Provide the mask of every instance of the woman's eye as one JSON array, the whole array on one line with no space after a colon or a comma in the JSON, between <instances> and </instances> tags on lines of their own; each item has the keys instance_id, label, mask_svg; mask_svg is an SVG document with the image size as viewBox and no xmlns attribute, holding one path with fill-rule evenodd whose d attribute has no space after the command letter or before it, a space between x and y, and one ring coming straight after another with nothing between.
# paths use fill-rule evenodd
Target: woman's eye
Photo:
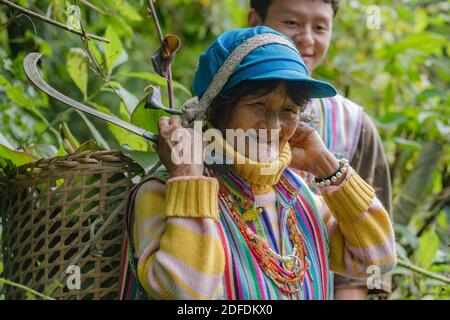
<instances>
[{"instance_id":1,"label":"woman's eye","mask_svg":"<svg viewBox=\"0 0 450 320\"><path fill-rule=\"evenodd\" d=\"M316 28L317 30L323 32L321 31L325 31L328 29L326 27L322 25L318 25Z\"/></svg>"},{"instance_id":2,"label":"woman's eye","mask_svg":"<svg viewBox=\"0 0 450 320\"><path fill-rule=\"evenodd\" d=\"M292 108L286 108L282 111L287 112L294 114L298 114L299 112L299 110Z\"/></svg>"}]
</instances>

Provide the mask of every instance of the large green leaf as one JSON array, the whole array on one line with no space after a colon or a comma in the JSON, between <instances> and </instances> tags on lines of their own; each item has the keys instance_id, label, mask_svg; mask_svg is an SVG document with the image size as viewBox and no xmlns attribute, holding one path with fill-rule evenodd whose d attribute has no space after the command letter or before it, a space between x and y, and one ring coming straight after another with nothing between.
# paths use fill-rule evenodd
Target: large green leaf
<instances>
[{"instance_id":1,"label":"large green leaf","mask_svg":"<svg viewBox=\"0 0 450 320\"><path fill-rule=\"evenodd\" d=\"M105 84L104 90L113 92L119 96L121 100L125 105L127 111L130 116L138 103L139 102L138 98L131 93L127 90L121 85L117 82L109 82Z\"/></svg>"},{"instance_id":2,"label":"large green leaf","mask_svg":"<svg viewBox=\"0 0 450 320\"><path fill-rule=\"evenodd\" d=\"M111 2L116 8L117 12L128 20L132 22L138 22L142 20L141 13L137 12L135 8L126 1L124 0L116 0Z\"/></svg>"},{"instance_id":3,"label":"large green leaf","mask_svg":"<svg viewBox=\"0 0 450 320\"><path fill-rule=\"evenodd\" d=\"M98 130L86 116L82 112L78 111L78 113L83 120L87 126L89 130L93 136L94 140L102 147L106 149L110 149L110 147L109 145Z\"/></svg>"},{"instance_id":4,"label":"large green leaf","mask_svg":"<svg viewBox=\"0 0 450 320\"><path fill-rule=\"evenodd\" d=\"M48 124L48 122L43 114L38 110L37 106L42 106L42 103L39 103L39 100L30 98L25 92L24 87L20 84L11 84L5 77L0 74L0 90L2 87L6 89L6 96L15 104L27 110L38 118L46 124Z\"/></svg>"},{"instance_id":5,"label":"large green leaf","mask_svg":"<svg viewBox=\"0 0 450 320\"><path fill-rule=\"evenodd\" d=\"M58 150L54 145L46 144L28 144L24 145L24 148L28 154L31 154L38 158L49 158L54 156L57 154Z\"/></svg>"},{"instance_id":6,"label":"large green leaf","mask_svg":"<svg viewBox=\"0 0 450 320\"><path fill-rule=\"evenodd\" d=\"M131 149L125 146L124 145L121 149L122 153L126 156L133 160L138 164L144 169L146 173L158 162L159 158L158 154L154 152L146 151L131 150Z\"/></svg>"},{"instance_id":7,"label":"large green leaf","mask_svg":"<svg viewBox=\"0 0 450 320\"><path fill-rule=\"evenodd\" d=\"M394 139L395 143L402 147L404 149L416 150L420 150L422 146L422 144L418 142L411 140L406 139L398 137Z\"/></svg>"},{"instance_id":8,"label":"large green leaf","mask_svg":"<svg viewBox=\"0 0 450 320\"><path fill-rule=\"evenodd\" d=\"M167 88L167 80L163 77L162 77L155 73L145 72L125 72L123 73L119 73L119 75L129 78L135 78L140 79L147 80L158 86L162 87ZM191 98L192 94L189 89L184 86L178 82L177 81L173 81L173 87L182 91L185 93Z\"/></svg>"},{"instance_id":9,"label":"large green leaf","mask_svg":"<svg viewBox=\"0 0 450 320\"><path fill-rule=\"evenodd\" d=\"M110 44L103 44L105 52L106 63L108 71L111 72L115 66L115 64L119 57L121 56L123 49L121 41L119 37L112 26L109 25L106 30L105 37L106 38L110 40Z\"/></svg>"},{"instance_id":10,"label":"large green leaf","mask_svg":"<svg viewBox=\"0 0 450 320\"><path fill-rule=\"evenodd\" d=\"M446 37L440 34L424 31L425 32L414 33L407 35L404 39L397 41L391 46L385 46L380 49L379 52L383 58L391 58L396 56L406 51L411 49L419 51L425 54L429 54L442 55L442 48L446 45L447 41Z\"/></svg>"},{"instance_id":11,"label":"large green leaf","mask_svg":"<svg viewBox=\"0 0 450 320\"><path fill-rule=\"evenodd\" d=\"M11 149L13 149L13 147L6 137L0 132L0 144L1 144Z\"/></svg>"},{"instance_id":12,"label":"large green leaf","mask_svg":"<svg viewBox=\"0 0 450 320\"><path fill-rule=\"evenodd\" d=\"M146 95L139 103L134 110L131 116L131 123L132 123L153 133L158 133L158 122L161 117L167 115L164 111L155 109L151 109L145 108L146 103L147 99Z\"/></svg>"},{"instance_id":13,"label":"large green leaf","mask_svg":"<svg viewBox=\"0 0 450 320\"><path fill-rule=\"evenodd\" d=\"M24 152L13 150L5 146L0 144L0 157L1 159L10 161L14 166L20 166L37 160L39 159L30 154Z\"/></svg>"},{"instance_id":14,"label":"large green leaf","mask_svg":"<svg viewBox=\"0 0 450 320\"><path fill-rule=\"evenodd\" d=\"M439 238L435 231L434 224L430 229L423 233L419 240L419 245L417 250L415 253L416 263L420 266L424 268L428 268L431 264L436 255L437 251L439 247Z\"/></svg>"},{"instance_id":15,"label":"large green leaf","mask_svg":"<svg viewBox=\"0 0 450 320\"><path fill-rule=\"evenodd\" d=\"M148 143L146 139L139 136L127 130L115 125L111 123L108 123L108 128L120 145L128 145L130 149L144 151L148 150ZM93 106L97 110L109 115L115 116L109 109L96 103L90 102L88 103Z\"/></svg>"},{"instance_id":16,"label":"large green leaf","mask_svg":"<svg viewBox=\"0 0 450 320\"><path fill-rule=\"evenodd\" d=\"M89 139L81 144L76 150L75 152L78 153L85 151L92 150L100 151L105 149L99 145L98 145L96 141L92 139Z\"/></svg>"},{"instance_id":17,"label":"large green leaf","mask_svg":"<svg viewBox=\"0 0 450 320\"><path fill-rule=\"evenodd\" d=\"M102 71L105 66L106 62L102 54L98 48L98 44L97 43L93 41L89 41L88 45L88 49L89 49L91 53L94 57L99 65L102 69Z\"/></svg>"},{"instance_id":18,"label":"large green leaf","mask_svg":"<svg viewBox=\"0 0 450 320\"><path fill-rule=\"evenodd\" d=\"M6 90L6 94L9 99L14 103L21 107L26 108L30 108L33 102L26 98L26 96L23 87L20 85L15 85L10 83L10 81L0 74L0 87L4 87Z\"/></svg>"},{"instance_id":19,"label":"large green leaf","mask_svg":"<svg viewBox=\"0 0 450 320\"><path fill-rule=\"evenodd\" d=\"M82 93L85 100L87 97L88 73L88 58L84 51L80 48L71 48L67 55L66 66L69 74L72 79Z\"/></svg>"}]
</instances>

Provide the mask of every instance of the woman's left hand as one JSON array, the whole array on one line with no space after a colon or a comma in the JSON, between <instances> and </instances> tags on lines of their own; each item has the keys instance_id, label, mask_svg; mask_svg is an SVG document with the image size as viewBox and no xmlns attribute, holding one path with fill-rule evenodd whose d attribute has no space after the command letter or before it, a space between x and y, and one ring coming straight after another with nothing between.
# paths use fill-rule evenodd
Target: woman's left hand
<instances>
[{"instance_id":1,"label":"woman's left hand","mask_svg":"<svg viewBox=\"0 0 450 320\"><path fill-rule=\"evenodd\" d=\"M289 141L292 153L292 158L290 166L296 169L312 173L315 177L320 178L328 177L336 171L339 166L339 164L335 157L330 152L315 129L307 126L299 125L294 134Z\"/></svg>"}]
</instances>

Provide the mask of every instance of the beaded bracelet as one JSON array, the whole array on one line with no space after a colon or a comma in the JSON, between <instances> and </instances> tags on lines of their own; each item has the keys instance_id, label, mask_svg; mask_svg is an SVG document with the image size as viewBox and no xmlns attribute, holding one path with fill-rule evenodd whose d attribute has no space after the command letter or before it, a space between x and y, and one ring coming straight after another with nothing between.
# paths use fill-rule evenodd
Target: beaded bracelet
<instances>
[{"instance_id":1,"label":"beaded bracelet","mask_svg":"<svg viewBox=\"0 0 450 320\"><path fill-rule=\"evenodd\" d=\"M320 179L314 178L314 185L317 187L322 187L331 185L331 183L336 182L338 178L340 178L343 174L347 172L349 166L348 161L349 160L344 159L340 159L339 162L339 168L331 175L327 177Z\"/></svg>"}]
</instances>

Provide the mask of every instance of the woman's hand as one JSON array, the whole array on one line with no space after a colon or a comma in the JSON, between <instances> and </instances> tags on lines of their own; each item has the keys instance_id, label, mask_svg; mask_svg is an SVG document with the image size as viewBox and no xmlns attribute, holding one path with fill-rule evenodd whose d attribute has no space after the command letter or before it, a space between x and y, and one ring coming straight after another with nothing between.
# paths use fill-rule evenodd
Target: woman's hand
<instances>
[{"instance_id":1,"label":"woman's hand","mask_svg":"<svg viewBox=\"0 0 450 320\"><path fill-rule=\"evenodd\" d=\"M203 143L200 139L197 147L196 143L198 139L194 139L195 134L193 129L182 127L180 116L173 116L171 117L161 117L158 122L159 136L159 140L157 145L157 149L161 162L169 171L172 177L187 176L203 176L203 154L202 149L198 150L194 148L203 148ZM195 159L195 152L199 153L201 158L199 159Z\"/></svg>"},{"instance_id":2,"label":"woman's hand","mask_svg":"<svg viewBox=\"0 0 450 320\"><path fill-rule=\"evenodd\" d=\"M316 130L307 126L299 125L294 134L289 141L292 152L292 158L290 166L296 169L309 172L318 178L324 178L333 174L338 169L339 164L335 157L329 151L323 142ZM338 184L342 181L340 179L334 184Z\"/></svg>"}]
</instances>

